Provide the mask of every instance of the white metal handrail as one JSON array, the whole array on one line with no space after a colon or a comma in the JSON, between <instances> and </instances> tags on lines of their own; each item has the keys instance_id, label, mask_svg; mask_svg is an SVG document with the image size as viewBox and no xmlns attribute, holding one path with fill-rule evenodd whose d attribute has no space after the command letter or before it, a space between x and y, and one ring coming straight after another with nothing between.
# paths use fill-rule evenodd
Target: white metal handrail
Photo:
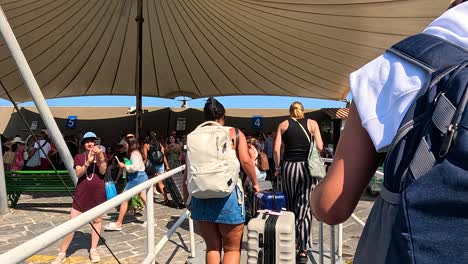
<instances>
[{"instance_id":1,"label":"white metal handrail","mask_svg":"<svg viewBox=\"0 0 468 264\"><path fill-rule=\"evenodd\" d=\"M330 226L330 261L332 264L339 263L343 263L343 256L342 258L343 250L343 224L338 224L338 248L336 251L335 244L335 226L333 225ZM324 264L324 237L323 222L320 221L319 226L319 264ZM351 219L355 221L359 226L364 227L366 222L363 221L354 214L352 214ZM330 164L334 161L330 158L322 158L322 162ZM382 172L377 171L376 174L379 174L379 176L383 176Z\"/></svg>"},{"instance_id":2,"label":"white metal handrail","mask_svg":"<svg viewBox=\"0 0 468 264\"><path fill-rule=\"evenodd\" d=\"M94 219L104 214L144 190L147 190L148 197L146 206L147 212L147 218L148 242L147 255L152 255L154 260L155 255L154 236L154 230L153 201L152 197L153 193L152 188L153 185L186 169L184 165L153 178L130 189L78 216L12 249L0 255L0 263L5 264L21 262L72 232L73 232ZM193 229L190 230L191 241L194 241L193 235ZM188 216L187 211L182 214L184 218ZM195 247L191 242L191 252ZM189 227L194 227L190 223Z\"/></svg>"}]
</instances>

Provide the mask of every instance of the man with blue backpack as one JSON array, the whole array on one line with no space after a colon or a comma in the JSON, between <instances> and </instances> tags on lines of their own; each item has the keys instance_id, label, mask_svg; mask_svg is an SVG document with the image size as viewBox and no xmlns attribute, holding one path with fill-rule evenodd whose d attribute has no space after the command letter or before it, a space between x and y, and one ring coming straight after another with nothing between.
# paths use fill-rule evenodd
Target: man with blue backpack
<instances>
[{"instance_id":1,"label":"man with blue backpack","mask_svg":"<svg viewBox=\"0 0 468 264\"><path fill-rule=\"evenodd\" d=\"M425 29L422 34L412 36L394 45L384 54L350 75L350 84L354 102L332 164L325 179L316 187L312 195L311 204L314 214L320 219L330 224L342 223L351 215L368 183L383 158L385 158L384 181L382 191L369 216L356 251L354 263L468 263L467 245L468 241L468 133L468 1L457 0L452 2L449 9Z\"/></svg>"}]
</instances>

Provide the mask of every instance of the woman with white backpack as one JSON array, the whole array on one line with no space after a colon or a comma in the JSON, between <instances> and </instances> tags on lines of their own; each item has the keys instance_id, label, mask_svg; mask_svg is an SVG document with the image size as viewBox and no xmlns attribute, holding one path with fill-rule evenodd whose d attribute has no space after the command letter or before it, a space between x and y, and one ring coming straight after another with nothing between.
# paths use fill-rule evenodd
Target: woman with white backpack
<instances>
[{"instance_id":1,"label":"woman with white backpack","mask_svg":"<svg viewBox=\"0 0 468 264\"><path fill-rule=\"evenodd\" d=\"M187 136L187 168L185 172L183 190L185 203L191 211L192 219L197 221L201 235L204 239L206 244L206 264L233 263L240 263L241 244L245 219L245 211L243 197L242 181L239 177L240 165L252 182L255 194L260 191L256 177L254 165L249 156L246 139L243 133L236 128L225 127L225 110L222 104L211 96L206 103L204 109L205 118L208 122L202 124ZM221 250L225 251L221 262Z\"/></svg>"}]
</instances>

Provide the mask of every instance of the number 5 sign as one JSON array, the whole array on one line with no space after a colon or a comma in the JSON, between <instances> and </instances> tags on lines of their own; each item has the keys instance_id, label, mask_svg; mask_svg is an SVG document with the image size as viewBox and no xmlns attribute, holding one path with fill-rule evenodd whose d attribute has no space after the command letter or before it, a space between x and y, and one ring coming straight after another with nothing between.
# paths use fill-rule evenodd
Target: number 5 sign
<instances>
[{"instance_id":1,"label":"number 5 sign","mask_svg":"<svg viewBox=\"0 0 468 264\"><path fill-rule=\"evenodd\" d=\"M263 125L263 117L261 116L253 116L252 119L252 128L255 129L262 129Z\"/></svg>"},{"instance_id":2,"label":"number 5 sign","mask_svg":"<svg viewBox=\"0 0 468 264\"><path fill-rule=\"evenodd\" d=\"M77 125L77 116L68 116L66 126L67 129L75 129Z\"/></svg>"}]
</instances>

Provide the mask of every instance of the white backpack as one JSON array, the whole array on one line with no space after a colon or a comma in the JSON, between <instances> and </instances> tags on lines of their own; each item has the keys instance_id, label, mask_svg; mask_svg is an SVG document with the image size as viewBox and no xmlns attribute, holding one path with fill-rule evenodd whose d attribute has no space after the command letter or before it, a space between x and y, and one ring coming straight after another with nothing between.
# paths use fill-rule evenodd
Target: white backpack
<instances>
[{"instance_id":1,"label":"white backpack","mask_svg":"<svg viewBox=\"0 0 468 264\"><path fill-rule=\"evenodd\" d=\"M240 168L240 164L236 155L236 150L232 149L232 144L229 131L231 127L223 127L218 122L208 121L203 123L187 136L187 186L190 196L203 199L210 198L223 198L231 194L238 183Z\"/></svg>"}]
</instances>

